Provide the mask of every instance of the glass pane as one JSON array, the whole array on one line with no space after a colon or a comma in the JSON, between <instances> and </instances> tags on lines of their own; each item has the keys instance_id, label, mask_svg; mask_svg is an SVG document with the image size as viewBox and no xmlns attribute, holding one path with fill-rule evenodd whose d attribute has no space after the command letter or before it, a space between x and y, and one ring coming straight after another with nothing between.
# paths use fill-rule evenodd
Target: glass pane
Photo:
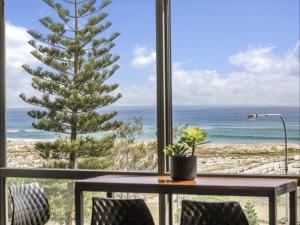
<instances>
[{"instance_id":1,"label":"glass pane","mask_svg":"<svg viewBox=\"0 0 300 225\"><path fill-rule=\"evenodd\" d=\"M173 118L175 143L185 127L197 127L203 129L208 135L206 139L210 143L197 146L196 152L198 159L198 171L212 173L285 174L285 160L284 127L279 115L258 115L257 120L248 120L248 114L282 114L287 127L288 174L299 174L299 140L300 125L299 120L299 43L298 38L299 18L299 1L279 1L275 3L271 1L237 1L233 0L224 2L204 1L191 1L187 4L175 0L172 4L172 14L173 98Z\"/></svg>"},{"instance_id":2,"label":"glass pane","mask_svg":"<svg viewBox=\"0 0 300 225\"><path fill-rule=\"evenodd\" d=\"M49 202L50 210L50 219L49 224L71 224L66 222L67 220L72 221L74 217L74 199L72 195L73 191L73 188L68 188L68 183L75 183L71 180L65 180L43 179L21 178L8 178L7 185L9 187L16 186L14 185L28 184L36 182L42 187L44 191ZM11 197L9 194L8 203L8 210L9 222L10 224L12 213L12 206ZM71 195L66 194L70 193Z\"/></svg>"},{"instance_id":3,"label":"glass pane","mask_svg":"<svg viewBox=\"0 0 300 225\"><path fill-rule=\"evenodd\" d=\"M159 212L158 199L158 195L156 194L151 194L131 193L113 193L113 197L117 199L143 199L145 202L153 218L155 225L159 225ZM85 222L86 224L90 224L91 218L91 207L92 197L97 196L101 197L101 194L103 197L103 193L102 193L89 192L85 193L85 201L84 205L85 211Z\"/></svg>"},{"instance_id":4,"label":"glass pane","mask_svg":"<svg viewBox=\"0 0 300 225\"><path fill-rule=\"evenodd\" d=\"M260 197L247 197L225 196L199 196L177 195L173 197L173 209L174 213L173 218L175 225L179 225L181 216L181 206L182 200L186 200L206 202L220 202L235 201L239 202L249 222L249 224L253 225L257 224L261 225L265 225L269 224L268 219L269 221L269 214L267 204L268 206L268 199ZM285 195L278 197L278 203L277 207L278 211L278 224L288 224L286 220L286 209L285 207L286 199Z\"/></svg>"},{"instance_id":5,"label":"glass pane","mask_svg":"<svg viewBox=\"0 0 300 225\"><path fill-rule=\"evenodd\" d=\"M65 180L43 179L21 178L8 178L8 187L36 182L44 189L46 195L49 202L50 210L50 219L48 224L63 224L70 225L75 224L74 195L74 186L69 184L74 184L74 180ZM114 198L125 199L130 199L139 198L144 200L152 215L155 223L157 225L159 220L158 215L158 196L155 194L145 194L123 193L114 193ZM92 197L106 197L106 193L94 192L84 192L84 224L91 224L92 206ZM12 204L11 199L9 194L8 202L8 206L9 224L11 223L12 209Z\"/></svg>"},{"instance_id":6,"label":"glass pane","mask_svg":"<svg viewBox=\"0 0 300 225\"><path fill-rule=\"evenodd\" d=\"M155 171L157 166L156 153L156 122L155 45L155 1L113 1L110 5L110 1L53 1L58 5L37 0L20 1L14 0L7 0L6 26L7 58L7 104L8 124L7 128L8 146L8 167L51 167L84 169L135 170ZM76 15L76 2L78 10Z\"/></svg>"}]
</instances>

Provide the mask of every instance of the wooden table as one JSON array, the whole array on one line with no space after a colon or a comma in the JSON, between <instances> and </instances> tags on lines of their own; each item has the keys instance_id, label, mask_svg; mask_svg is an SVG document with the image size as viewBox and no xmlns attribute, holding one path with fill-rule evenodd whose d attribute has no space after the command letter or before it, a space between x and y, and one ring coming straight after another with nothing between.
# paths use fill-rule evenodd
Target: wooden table
<instances>
[{"instance_id":1,"label":"wooden table","mask_svg":"<svg viewBox=\"0 0 300 225\"><path fill-rule=\"evenodd\" d=\"M220 195L243 196L254 196L267 197L269 201L269 225L277 225L277 197L285 193L289 193L290 204L290 225L296 225L297 217L297 179L267 178L248 178L226 177L198 177L193 181L187 181L173 182L169 176L148 176L108 175L77 181L75 183L75 201L76 225L83 225L83 191L98 191L110 193L115 192L147 193L168 194L182 194L205 195Z\"/></svg>"}]
</instances>

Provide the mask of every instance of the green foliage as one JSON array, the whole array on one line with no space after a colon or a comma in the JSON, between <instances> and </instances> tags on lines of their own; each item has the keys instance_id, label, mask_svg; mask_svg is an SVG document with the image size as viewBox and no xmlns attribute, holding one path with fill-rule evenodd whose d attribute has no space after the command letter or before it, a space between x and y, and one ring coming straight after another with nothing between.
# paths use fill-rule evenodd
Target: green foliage
<instances>
[{"instance_id":1,"label":"green foliage","mask_svg":"<svg viewBox=\"0 0 300 225\"><path fill-rule=\"evenodd\" d=\"M245 204L244 209L244 211L247 217L249 224L250 225L259 225L258 221L258 217L253 204L249 201Z\"/></svg>"},{"instance_id":2,"label":"green foliage","mask_svg":"<svg viewBox=\"0 0 300 225\"><path fill-rule=\"evenodd\" d=\"M48 198L51 212L51 218L60 224L64 224L65 220L66 212L69 204L66 197L67 183L66 181L60 180L51 180L53 181L45 180L38 180L39 184L41 184L45 191Z\"/></svg>"},{"instance_id":3,"label":"green foliage","mask_svg":"<svg viewBox=\"0 0 300 225\"><path fill-rule=\"evenodd\" d=\"M94 158L88 158L83 160L79 162L77 166L79 169L83 169L87 168L92 169L101 169L112 168L114 164L114 162L111 158L107 157L102 159Z\"/></svg>"},{"instance_id":4,"label":"green foliage","mask_svg":"<svg viewBox=\"0 0 300 225\"><path fill-rule=\"evenodd\" d=\"M143 118L141 117L133 117L130 122L124 123L116 130L116 135L118 140L127 142L128 143L134 143L137 137L141 136L143 133Z\"/></svg>"},{"instance_id":5,"label":"green foliage","mask_svg":"<svg viewBox=\"0 0 300 225\"><path fill-rule=\"evenodd\" d=\"M186 126L183 130L182 128L176 127L175 131L174 129L176 136L176 140L178 137L179 141L180 142L173 144L169 145L164 148L164 153L167 155L182 156L186 157L190 155L194 155L195 149L197 145L208 143L206 140L205 142L205 140L207 136L206 132L205 132L199 128L194 127L186 128ZM190 153L189 148L193 149Z\"/></svg>"},{"instance_id":6,"label":"green foliage","mask_svg":"<svg viewBox=\"0 0 300 225\"><path fill-rule=\"evenodd\" d=\"M195 149L197 145L199 145L207 143L205 140L207 136L207 133L201 129L197 127L191 127L189 128L188 128L183 131L183 134L180 140L181 143L185 143L186 144L190 147L192 148L192 155L194 155Z\"/></svg>"},{"instance_id":7,"label":"green foliage","mask_svg":"<svg viewBox=\"0 0 300 225\"><path fill-rule=\"evenodd\" d=\"M44 65L33 69L30 65L23 65L23 69L32 76L31 87L40 93L36 96L28 97L24 94L20 94L20 98L27 103L36 107L27 114L35 120L32 126L39 130L58 133L64 135L53 142L41 142L36 144L36 150L48 162L43 166L63 168L95 168L104 169L112 166L112 159L111 155L115 140L115 135L101 136L101 138L91 138L90 134L106 132L113 134L123 123L114 119L118 112L112 111L99 111L103 108L112 104L121 98L121 94L117 93L118 83L108 83L107 80L112 77L119 68L118 62L120 56L110 53L115 46L115 41L121 34L117 32L108 33L112 23L107 20L109 14L104 11L112 2L111 0L71 0L65 1L43 0L53 11L55 15L42 17L39 21L45 32L29 29L28 34L33 38L28 42L34 50L30 53ZM73 201L72 193L73 183L68 183L65 223L71 225Z\"/></svg>"},{"instance_id":8,"label":"green foliage","mask_svg":"<svg viewBox=\"0 0 300 225\"><path fill-rule=\"evenodd\" d=\"M117 32L107 33L112 24L107 19L108 15L104 10L111 4L111 0L102 0L82 1L74 0L61 3L51 0L42 0L56 13L55 17L47 16L38 20L47 31L43 33L36 30L28 30L29 34L33 39L28 43L35 49L30 53L44 65L33 69L28 65L23 65L23 69L32 76L32 87L42 95L29 97L22 93L20 97L27 103L39 107L28 112L29 116L36 120L32 125L36 129L64 134L65 139L61 138L53 143L37 143L36 148L42 157L53 161L49 165L61 167L75 168L77 158L102 157L108 155L108 150L112 148L115 136L101 138L97 140L86 136L92 133L114 131L120 127L122 123L113 119L118 113L113 111L102 113L98 110L115 102L122 96L116 92L118 84L106 84L106 81L120 68L116 63L120 57L110 53L115 45L114 41L121 35ZM68 160L67 165L60 160ZM94 168L95 164L88 163ZM80 166L84 167L81 161Z\"/></svg>"},{"instance_id":9,"label":"green foliage","mask_svg":"<svg viewBox=\"0 0 300 225\"><path fill-rule=\"evenodd\" d=\"M153 171L157 166L157 142L152 140L146 141L140 141L135 140L143 133L143 117L133 117L131 121L122 124L122 126L117 130L116 135L117 136L114 150L115 168L119 170L134 171Z\"/></svg>"},{"instance_id":10,"label":"green foliage","mask_svg":"<svg viewBox=\"0 0 300 225\"><path fill-rule=\"evenodd\" d=\"M96 158L101 161L106 162L105 165L111 165L111 161L110 157L112 153L112 149L114 145L115 135L108 135L101 138L96 139L91 137L79 137L75 140L70 140L66 138L61 138L54 141L48 142L38 142L36 145L36 150L38 150L41 157L49 161L47 167L69 168L69 162L70 152L76 152L76 157L79 158L78 168L89 168L88 164L85 167L82 160L87 159L92 160L89 158ZM108 168L99 164L98 169L103 168ZM92 168L96 168L94 162ZM102 160L105 159L105 161Z\"/></svg>"},{"instance_id":11,"label":"green foliage","mask_svg":"<svg viewBox=\"0 0 300 225\"><path fill-rule=\"evenodd\" d=\"M177 144L172 144L165 147L164 150L163 150L166 155L180 156L184 157L188 156L189 152L188 153L189 148L183 145L176 143Z\"/></svg>"}]
</instances>

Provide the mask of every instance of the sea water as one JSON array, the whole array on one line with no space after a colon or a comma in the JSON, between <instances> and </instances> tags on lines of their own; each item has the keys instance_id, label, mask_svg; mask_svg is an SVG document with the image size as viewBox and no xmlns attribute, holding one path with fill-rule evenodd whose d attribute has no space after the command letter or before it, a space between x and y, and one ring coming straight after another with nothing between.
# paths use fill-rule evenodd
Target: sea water
<instances>
[{"instance_id":1,"label":"sea water","mask_svg":"<svg viewBox=\"0 0 300 225\"><path fill-rule=\"evenodd\" d=\"M284 135L282 122L279 117L271 117L259 118L255 121L249 121L246 115L256 113L281 113L284 117L286 121L288 133L288 139L289 143L300 143L300 112L299 107L226 107L196 106L173 106L173 125L178 127L193 126L199 127L205 130L208 134L208 139L214 143L282 143ZM59 134L37 130L32 127L34 120L26 114L31 109L21 108L9 108L7 111L7 138L12 139L49 139L58 138ZM136 138L144 140L155 140L157 128L156 111L156 106L142 106L140 107L110 107L100 111L100 113L115 111L119 112L115 119L126 121L131 121L133 117L143 117L144 130L143 134Z\"/></svg>"}]
</instances>

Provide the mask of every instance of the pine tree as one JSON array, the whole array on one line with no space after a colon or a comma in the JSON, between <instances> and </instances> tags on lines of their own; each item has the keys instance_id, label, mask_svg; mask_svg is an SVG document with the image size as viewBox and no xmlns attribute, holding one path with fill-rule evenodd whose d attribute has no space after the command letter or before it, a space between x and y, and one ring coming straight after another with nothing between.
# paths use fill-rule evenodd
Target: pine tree
<instances>
[{"instance_id":1,"label":"pine tree","mask_svg":"<svg viewBox=\"0 0 300 225\"><path fill-rule=\"evenodd\" d=\"M106 34L113 23L106 21L109 13L103 12L105 8L111 4L112 0L104 0L100 2L96 0L64 0L57 2L50 0L42 0L55 11L55 16L48 16L38 20L47 31L43 33L36 30L27 31L33 39L28 43L35 49L30 53L45 66L32 69L29 65L23 65L24 70L32 76L32 87L42 95L29 97L24 94L19 95L25 102L38 107L28 112L29 116L35 119L33 127L40 130L61 134L59 138L53 142L41 142L36 144L36 148L40 155L49 162L46 166L72 169L77 168L106 168L112 163L109 159L115 138L114 132L108 132L109 134L100 138L95 138L88 134L110 131L114 131L121 126L121 122L114 119L118 112L113 111L109 113L99 113L99 109L107 106L117 101L122 95L115 94L118 84L107 84L107 80L120 68L116 63L120 57L111 53L115 45L114 41L121 35L116 32ZM73 205L72 195L73 183L68 184L68 197L70 205ZM71 224L71 218L72 207L68 208L66 224Z\"/></svg>"}]
</instances>

